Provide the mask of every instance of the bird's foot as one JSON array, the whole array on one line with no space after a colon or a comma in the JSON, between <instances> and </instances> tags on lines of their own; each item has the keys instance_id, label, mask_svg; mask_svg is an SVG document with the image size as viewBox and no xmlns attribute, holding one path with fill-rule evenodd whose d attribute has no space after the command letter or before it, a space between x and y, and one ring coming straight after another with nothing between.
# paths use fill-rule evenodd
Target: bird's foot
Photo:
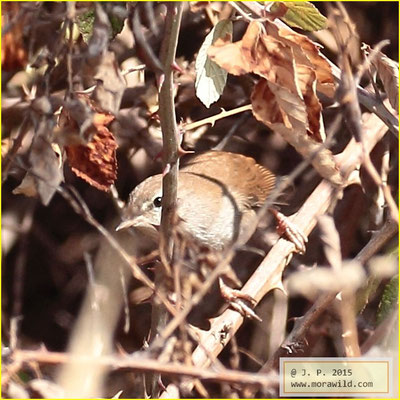
<instances>
[{"instance_id":1,"label":"bird's foot","mask_svg":"<svg viewBox=\"0 0 400 400\"><path fill-rule=\"evenodd\" d=\"M224 283L223 279L221 277L219 280L220 291L222 296L229 304L231 308L238 312L245 317L249 317L261 322L261 318L256 314L252 308L257 304L255 299L249 295L244 293L239 290L233 289Z\"/></svg>"},{"instance_id":2,"label":"bird's foot","mask_svg":"<svg viewBox=\"0 0 400 400\"><path fill-rule=\"evenodd\" d=\"M301 253L299 254L304 254L306 250L306 243L308 242L308 238L304 234L293 222L291 222L289 218L275 209L271 208L269 211L273 214L277 222L277 227L276 227L278 234L285 237L294 244L296 252Z\"/></svg>"}]
</instances>

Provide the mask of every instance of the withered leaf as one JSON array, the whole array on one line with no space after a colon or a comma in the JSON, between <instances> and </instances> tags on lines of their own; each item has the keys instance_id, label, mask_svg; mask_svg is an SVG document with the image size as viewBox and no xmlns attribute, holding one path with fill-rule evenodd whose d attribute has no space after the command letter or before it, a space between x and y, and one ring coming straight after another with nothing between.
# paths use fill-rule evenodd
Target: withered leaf
<instances>
[{"instance_id":1,"label":"withered leaf","mask_svg":"<svg viewBox=\"0 0 400 400\"><path fill-rule=\"evenodd\" d=\"M308 125L306 108L304 103L301 98L284 87L273 83L261 78L254 88L251 98L253 109L253 113L256 118L271 128L277 124L281 124L286 128L290 130L296 130L296 133L305 132Z\"/></svg>"},{"instance_id":2,"label":"withered leaf","mask_svg":"<svg viewBox=\"0 0 400 400\"><path fill-rule=\"evenodd\" d=\"M322 107L316 94L316 84L315 73L313 69L304 65L297 65L297 76L299 85L306 108L308 124L308 133L315 141L321 142L325 140L325 134L324 125L322 119Z\"/></svg>"},{"instance_id":3,"label":"withered leaf","mask_svg":"<svg viewBox=\"0 0 400 400\"><path fill-rule=\"evenodd\" d=\"M17 19L13 25L11 30L2 36L1 55L1 59L2 69L6 71L11 71L16 69L25 68L28 62L28 54L25 46L25 42L23 35L23 31L27 18L26 17ZM1 18L3 27L10 23L20 11L22 5L18 2L8 2L2 4L2 14Z\"/></svg>"},{"instance_id":4,"label":"withered leaf","mask_svg":"<svg viewBox=\"0 0 400 400\"><path fill-rule=\"evenodd\" d=\"M273 22L267 21L263 24L254 20L249 24L248 28L241 41L221 46L213 45L209 51L209 56L230 73L239 74L251 72L257 74L278 87L284 88L300 99L305 105L307 109L308 121L306 121L306 128L315 140L322 141L325 137L321 114L321 107L315 90L319 90L329 96L333 96L335 88L333 78L329 64L319 53L317 46L305 36L283 29L278 28ZM290 107L285 112L291 114ZM271 107L267 102L264 108ZM286 90L279 90L280 95ZM283 104L286 99L282 99Z\"/></svg>"},{"instance_id":5,"label":"withered leaf","mask_svg":"<svg viewBox=\"0 0 400 400\"><path fill-rule=\"evenodd\" d=\"M222 68L228 72L234 75L242 75L252 70L247 60L242 56L241 47L241 42L238 42L226 44L224 41L217 40L214 45L209 48L207 53L210 59L212 60Z\"/></svg>"},{"instance_id":6,"label":"withered leaf","mask_svg":"<svg viewBox=\"0 0 400 400\"><path fill-rule=\"evenodd\" d=\"M12 192L14 194L22 194L28 197L36 197L38 194L36 187L36 182L34 176L28 172L27 172L22 181Z\"/></svg>"},{"instance_id":7,"label":"withered leaf","mask_svg":"<svg viewBox=\"0 0 400 400\"><path fill-rule=\"evenodd\" d=\"M285 79L285 74L290 73L294 77L297 65L304 65L312 67L315 71L318 90L331 97L334 93L334 82L329 63L322 57L316 44L305 36L284 28L280 28L271 21L267 21L263 24L257 21L253 21L249 25L241 41L230 44L218 41L208 50L209 57L231 74L240 75L251 72L259 75L274 82L280 79L282 83Z\"/></svg>"},{"instance_id":8,"label":"withered leaf","mask_svg":"<svg viewBox=\"0 0 400 400\"><path fill-rule=\"evenodd\" d=\"M210 47L208 53L211 59L229 72L234 74L255 73L262 78L255 86L251 97L253 112L256 118L280 134L306 158L311 160L313 165L323 177L336 184L340 184L342 180L331 152L317 144L325 140L325 135L321 112L322 108L316 93L317 89L329 96L333 96L335 90L333 78L329 64L320 54L317 46L306 37L295 32L280 28L273 22L268 20L263 23L256 21L251 22L242 39L236 43L222 45L217 43Z\"/></svg>"},{"instance_id":9,"label":"withered leaf","mask_svg":"<svg viewBox=\"0 0 400 400\"><path fill-rule=\"evenodd\" d=\"M66 151L67 159L73 172L78 176L93 186L100 190L107 191L114 182L117 177L117 169L116 150L118 146L114 136L107 126L116 118L111 114L101 110L99 106L91 99L84 95L77 96L89 107L92 112L89 119L84 117L83 121L87 125L89 120L90 125L86 130L91 133L84 136L89 138L86 143L83 138L79 141L64 141L69 144L64 146ZM73 136L77 136L73 131L79 132L79 122L73 119L74 115L63 109L63 113L62 123L64 131ZM68 125L72 133L67 131Z\"/></svg>"},{"instance_id":10,"label":"withered leaf","mask_svg":"<svg viewBox=\"0 0 400 400\"><path fill-rule=\"evenodd\" d=\"M43 133L47 128L50 129L49 124L43 123L38 130L30 150L29 159L31 166L20 185L12 191L15 194L23 194L30 197L39 195L41 201L44 205L48 205L57 189L59 185L64 179L59 157L50 143Z\"/></svg>"},{"instance_id":11,"label":"withered leaf","mask_svg":"<svg viewBox=\"0 0 400 400\"><path fill-rule=\"evenodd\" d=\"M289 45L293 51L293 55L296 61L296 65L303 65L310 66L314 69L316 76L317 90L329 97L333 97L335 90L335 86L331 68L327 60L323 58L319 51L318 46L307 37L285 28L278 28L273 22L266 25L267 32L271 35L278 38L283 42Z\"/></svg>"},{"instance_id":12,"label":"withered leaf","mask_svg":"<svg viewBox=\"0 0 400 400\"><path fill-rule=\"evenodd\" d=\"M336 185L341 185L343 181L342 177L330 150L324 147L322 143L319 143L307 134L307 111L304 102L298 97L283 88L261 79L254 88L251 99L253 107L253 113L256 118L268 126L269 128L278 133L306 159L310 162L319 173L323 177Z\"/></svg>"},{"instance_id":13,"label":"withered leaf","mask_svg":"<svg viewBox=\"0 0 400 400\"><path fill-rule=\"evenodd\" d=\"M399 108L399 64L388 57L382 52L378 52L376 57L372 58L372 64L376 69L379 76L382 81L384 89L388 97L390 103L394 110L397 112ZM367 52L372 52L368 45Z\"/></svg>"},{"instance_id":14,"label":"withered leaf","mask_svg":"<svg viewBox=\"0 0 400 400\"><path fill-rule=\"evenodd\" d=\"M78 176L99 190L108 191L117 177L117 165L116 154L117 144L113 135L106 126L100 124L96 124L96 132L90 141L85 145L65 146L68 161L73 172ZM104 117L99 115L98 119L100 120Z\"/></svg>"}]
</instances>

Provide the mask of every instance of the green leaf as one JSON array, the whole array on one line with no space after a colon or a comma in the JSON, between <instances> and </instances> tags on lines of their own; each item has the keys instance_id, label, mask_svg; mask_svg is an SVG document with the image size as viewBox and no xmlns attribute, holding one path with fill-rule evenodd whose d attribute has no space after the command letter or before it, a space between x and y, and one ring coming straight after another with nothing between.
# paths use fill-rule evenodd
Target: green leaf
<instances>
[{"instance_id":1,"label":"green leaf","mask_svg":"<svg viewBox=\"0 0 400 400\"><path fill-rule=\"evenodd\" d=\"M324 29L326 28L327 19L322 15L314 5L308 2L275 2L272 6L270 12L278 17L288 24L288 25L302 29L306 31L314 31Z\"/></svg>"},{"instance_id":2,"label":"green leaf","mask_svg":"<svg viewBox=\"0 0 400 400\"><path fill-rule=\"evenodd\" d=\"M124 20L114 15L109 15L109 18L111 26L112 31L111 35L111 39L112 39L118 34L121 32L124 26Z\"/></svg>"},{"instance_id":3,"label":"green leaf","mask_svg":"<svg viewBox=\"0 0 400 400\"><path fill-rule=\"evenodd\" d=\"M88 43L93 31L93 27L95 15L93 10L91 10L77 17L77 23L78 29L82 36L85 43Z\"/></svg>"},{"instance_id":4,"label":"green leaf","mask_svg":"<svg viewBox=\"0 0 400 400\"><path fill-rule=\"evenodd\" d=\"M390 281L386 286L383 293L381 301L378 308L377 319L378 324L382 322L390 313L393 308L398 302L398 295L399 279L398 275L393 277Z\"/></svg>"},{"instance_id":5,"label":"green leaf","mask_svg":"<svg viewBox=\"0 0 400 400\"><path fill-rule=\"evenodd\" d=\"M196 95L205 106L209 108L211 104L217 101L220 97L226 84L227 76L227 72L220 67L208 57L207 53L209 48L217 39L229 37L230 41L232 40L232 22L228 20L220 20L206 37L200 49L195 63L196 77L195 87L196 89Z\"/></svg>"},{"instance_id":6,"label":"green leaf","mask_svg":"<svg viewBox=\"0 0 400 400\"><path fill-rule=\"evenodd\" d=\"M85 43L88 43L93 33L93 28L95 16L94 10L90 10L77 17L77 21L76 21L79 32L80 32ZM124 20L121 19L113 15L108 15L111 27L109 34L110 39L112 39L118 34L122 31L124 24Z\"/></svg>"}]
</instances>

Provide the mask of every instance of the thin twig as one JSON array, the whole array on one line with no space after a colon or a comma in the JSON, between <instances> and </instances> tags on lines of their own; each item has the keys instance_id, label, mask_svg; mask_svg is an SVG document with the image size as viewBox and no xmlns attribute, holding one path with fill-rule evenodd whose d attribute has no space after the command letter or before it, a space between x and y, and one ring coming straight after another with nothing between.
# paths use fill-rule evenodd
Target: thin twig
<instances>
[{"instance_id":1,"label":"thin twig","mask_svg":"<svg viewBox=\"0 0 400 400\"><path fill-rule=\"evenodd\" d=\"M234 1L230 1L229 4L243 17L246 21L250 22L254 20L250 15L249 13L245 13L239 5Z\"/></svg>"},{"instance_id":2,"label":"thin twig","mask_svg":"<svg viewBox=\"0 0 400 400\"><path fill-rule=\"evenodd\" d=\"M181 376L196 378L207 381L234 383L238 383L244 385L252 385L266 387L277 384L279 378L274 374L257 374L226 369L222 371L215 371L198 368L175 363L164 363L144 357L112 356L100 356L95 358L96 363L115 369L127 369L132 371L145 372L157 372L164 375L183 377ZM16 350L12 355L13 361L17 363L39 362L45 364L61 364L66 363L83 364L88 363L90 366L93 362L93 357L74 355L58 352L51 352L40 350L35 351L29 350Z\"/></svg>"},{"instance_id":3,"label":"thin twig","mask_svg":"<svg viewBox=\"0 0 400 400\"><path fill-rule=\"evenodd\" d=\"M13 142L13 145L9 151L5 160L2 165L2 182L4 183L8 175L11 166L20 147L21 147L23 140L28 132L31 125L31 119L29 111L25 116L21 124L16 138Z\"/></svg>"},{"instance_id":4,"label":"thin twig","mask_svg":"<svg viewBox=\"0 0 400 400\"><path fill-rule=\"evenodd\" d=\"M219 151L223 151L223 149L227 147L227 145L230 141L239 128L249 117L249 115L242 115L240 118L235 121L229 129L229 130L219 142L213 148L213 150Z\"/></svg>"},{"instance_id":5,"label":"thin twig","mask_svg":"<svg viewBox=\"0 0 400 400\"><path fill-rule=\"evenodd\" d=\"M131 20L131 28L134 36L136 47L141 50L141 54L145 62L147 67L157 74L163 74L163 67L153 50L148 41L145 37L143 33L140 18L139 10L144 4L137 3L134 5L130 5L130 7L134 7Z\"/></svg>"},{"instance_id":6,"label":"thin twig","mask_svg":"<svg viewBox=\"0 0 400 400\"><path fill-rule=\"evenodd\" d=\"M355 258L355 260L363 264L369 260L373 256L392 238L393 238L398 231L398 225L394 220L388 219L384 224L380 230L373 233L372 236L366 246L359 252Z\"/></svg>"},{"instance_id":7,"label":"thin twig","mask_svg":"<svg viewBox=\"0 0 400 400\"><path fill-rule=\"evenodd\" d=\"M337 303L338 309L338 313L340 317L342 326L342 338L345 355L347 357L360 357L361 353L359 343L356 319L355 310L356 312L355 303L355 298L354 293L350 292L341 292L341 300Z\"/></svg>"},{"instance_id":8,"label":"thin twig","mask_svg":"<svg viewBox=\"0 0 400 400\"><path fill-rule=\"evenodd\" d=\"M122 76L125 76L131 73L145 70L146 66L145 64L141 64L139 65L125 69L121 71Z\"/></svg>"},{"instance_id":9,"label":"thin twig","mask_svg":"<svg viewBox=\"0 0 400 400\"><path fill-rule=\"evenodd\" d=\"M193 130L201 126L208 124L214 125L216 121L239 113L247 111L252 110L252 105L250 104L246 104L248 105L241 106L236 108L232 110L226 111L224 110L220 113L214 116L209 117L192 123L187 124L182 127L184 131Z\"/></svg>"},{"instance_id":10,"label":"thin twig","mask_svg":"<svg viewBox=\"0 0 400 400\"><path fill-rule=\"evenodd\" d=\"M10 330L11 335L10 340L10 347L13 349L18 345L18 329L20 321L22 317L23 298L24 294L23 291L25 283L25 275L28 256L29 233L31 231L34 219L34 213L36 205L36 201L31 202L24 215L21 225L22 232L19 242L19 250L16 257L13 280L13 298L11 319L12 319L11 327L16 328Z\"/></svg>"},{"instance_id":11,"label":"thin twig","mask_svg":"<svg viewBox=\"0 0 400 400\"><path fill-rule=\"evenodd\" d=\"M385 338L389 337L398 336L393 334L398 325L398 321L399 313L398 307L395 307L390 313L375 330L371 336L362 344L361 349L361 353L365 354L374 346L381 343Z\"/></svg>"},{"instance_id":12,"label":"thin twig","mask_svg":"<svg viewBox=\"0 0 400 400\"><path fill-rule=\"evenodd\" d=\"M265 373L278 367L280 358L289 355L287 354L297 347L300 347L307 333L309 332L310 328L316 321L323 312L331 303L335 298L337 294L335 293L328 293L320 296L306 313L304 316L296 319L293 329L284 341L272 355L259 371Z\"/></svg>"},{"instance_id":13,"label":"thin twig","mask_svg":"<svg viewBox=\"0 0 400 400\"><path fill-rule=\"evenodd\" d=\"M399 221L399 210L395 201L391 193L390 187L386 183L382 182L381 176L376 169L371 160L368 152L364 151L364 160L363 165L370 176L374 182L378 187L378 189L382 191L384 197L387 205L390 211L390 216L398 225Z\"/></svg>"}]
</instances>

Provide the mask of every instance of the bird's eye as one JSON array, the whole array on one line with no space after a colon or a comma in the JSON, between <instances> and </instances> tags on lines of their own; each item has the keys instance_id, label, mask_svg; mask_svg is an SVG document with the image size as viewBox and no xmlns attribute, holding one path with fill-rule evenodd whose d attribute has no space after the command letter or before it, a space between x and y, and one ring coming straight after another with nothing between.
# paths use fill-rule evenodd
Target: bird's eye
<instances>
[{"instance_id":1,"label":"bird's eye","mask_svg":"<svg viewBox=\"0 0 400 400\"><path fill-rule=\"evenodd\" d=\"M156 197L153 202L154 206L158 208L159 207L161 207L162 202L162 198L160 197Z\"/></svg>"}]
</instances>

